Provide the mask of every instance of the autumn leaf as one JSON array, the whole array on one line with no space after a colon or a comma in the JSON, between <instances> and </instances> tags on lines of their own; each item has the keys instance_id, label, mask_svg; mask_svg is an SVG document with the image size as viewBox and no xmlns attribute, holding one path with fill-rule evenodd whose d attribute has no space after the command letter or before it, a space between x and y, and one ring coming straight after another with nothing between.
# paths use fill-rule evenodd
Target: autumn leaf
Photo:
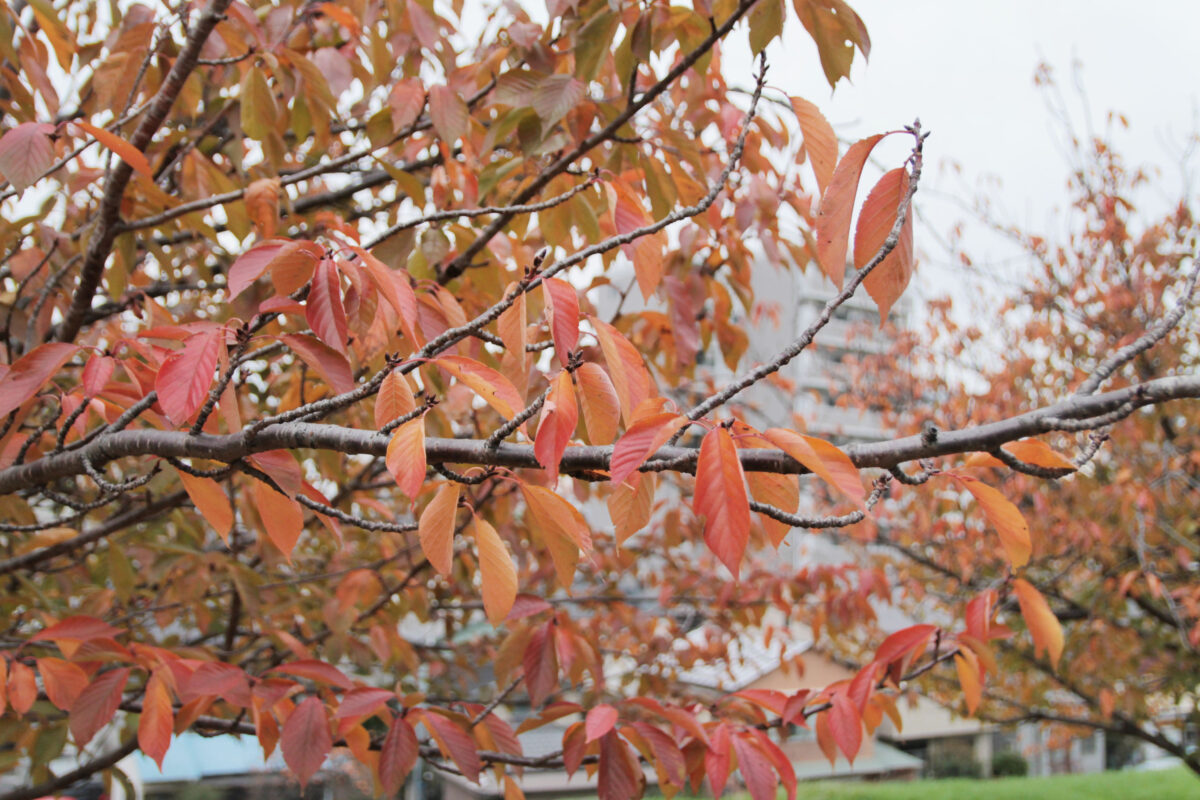
<instances>
[{"instance_id":1,"label":"autumn leaf","mask_svg":"<svg viewBox=\"0 0 1200 800\"><path fill-rule=\"evenodd\" d=\"M589 316L589 320L595 329L608 370L608 374L611 379L620 403L622 415L627 424L632 421L637 408L650 394L650 389L653 384L640 353L617 329L595 317Z\"/></svg>"},{"instance_id":2,"label":"autumn leaf","mask_svg":"<svg viewBox=\"0 0 1200 800\"><path fill-rule=\"evenodd\" d=\"M178 471L178 476L189 498L203 517L221 537L223 541L227 542L235 520L233 510L221 485L211 478L191 475L182 471Z\"/></svg>"},{"instance_id":3,"label":"autumn leaf","mask_svg":"<svg viewBox=\"0 0 1200 800\"><path fill-rule=\"evenodd\" d=\"M479 561L484 608L489 621L495 626L500 625L511 610L517 594L517 574L506 546L490 523L475 514L473 524Z\"/></svg>"},{"instance_id":4,"label":"autumn leaf","mask_svg":"<svg viewBox=\"0 0 1200 800\"><path fill-rule=\"evenodd\" d=\"M817 255L818 264L826 275L839 289L843 283L849 230L854 207L854 202L863 168L871 152L884 135L878 134L859 141L852 145L835 168L828 187L822 196L816 221Z\"/></svg>"},{"instance_id":5,"label":"autumn leaf","mask_svg":"<svg viewBox=\"0 0 1200 800\"><path fill-rule=\"evenodd\" d=\"M32 184L53 165L54 158L53 146L50 136L56 128L49 123L21 122L4 133L0 140L0 172L17 192L21 193Z\"/></svg>"},{"instance_id":6,"label":"autumn leaf","mask_svg":"<svg viewBox=\"0 0 1200 800\"><path fill-rule=\"evenodd\" d=\"M281 553L290 561L291 554L303 530L303 513L299 504L294 500L279 492L264 482L253 481L253 497L263 525L270 540Z\"/></svg>"},{"instance_id":7,"label":"autumn leaf","mask_svg":"<svg viewBox=\"0 0 1200 800\"><path fill-rule=\"evenodd\" d=\"M345 355L319 340L311 336L300 334L286 334L278 338L284 343L324 380L335 393L342 394L352 391L355 385L352 369Z\"/></svg>"},{"instance_id":8,"label":"autumn leaf","mask_svg":"<svg viewBox=\"0 0 1200 800\"><path fill-rule=\"evenodd\" d=\"M981 700L982 694L981 673L977 658L969 649L961 648L959 653L954 656L956 670L969 714L974 714Z\"/></svg>"},{"instance_id":9,"label":"autumn leaf","mask_svg":"<svg viewBox=\"0 0 1200 800\"><path fill-rule=\"evenodd\" d=\"M39 345L12 363L7 371L0 378L0 417L6 416L37 394L62 368L75 354L79 348L72 344L53 342Z\"/></svg>"},{"instance_id":10,"label":"autumn leaf","mask_svg":"<svg viewBox=\"0 0 1200 800\"><path fill-rule=\"evenodd\" d=\"M467 133L469 121L469 111L463 99L452 89L445 85L436 85L429 88L430 115L435 129L442 141L452 144Z\"/></svg>"},{"instance_id":11,"label":"autumn leaf","mask_svg":"<svg viewBox=\"0 0 1200 800\"><path fill-rule=\"evenodd\" d=\"M567 366L570 356L576 348L579 332L579 303L575 288L565 281L555 278L548 278L542 284L546 310L557 357L563 367Z\"/></svg>"},{"instance_id":12,"label":"autumn leaf","mask_svg":"<svg viewBox=\"0 0 1200 800\"><path fill-rule=\"evenodd\" d=\"M548 623L537 628L530 637L524 652L522 661L526 688L534 707L542 705L548 696L557 689L559 680L557 655L554 640L554 624Z\"/></svg>"},{"instance_id":13,"label":"autumn leaf","mask_svg":"<svg viewBox=\"0 0 1200 800\"><path fill-rule=\"evenodd\" d=\"M645 778L637 759L622 739L614 731L610 731L600 739L600 747L597 790L598 800L624 800L641 796L644 790Z\"/></svg>"},{"instance_id":14,"label":"autumn leaf","mask_svg":"<svg viewBox=\"0 0 1200 800\"><path fill-rule=\"evenodd\" d=\"M737 579L739 573L741 560L749 538L750 512L743 470L731 435L725 427L717 426L703 438L698 459L693 507L695 513L705 518L704 533L706 544Z\"/></svg>"},{"instance_id":15,"label":"autumn leaf","mask_svg":"<svg viewBox=\"0 0 1200 800\"><path fill-rule=\"evenodd\" d=\"M291 243L278 240L272 240L257 245L246 251L235 259L228 272L226 290L230 299L235 298L256 281L268 268L272 261L284 251Z\"/></svg>"},{"instance_id":16,"label":"autumn leaf","mask_svg":"<svg viewBox=\"0 0 1200 800\"><path fill-rule=\"evenodd\" d=\"M1018 569L1028 563L1032 550L1030 532L1023 516L1017 507L999 491L971 477L948 472L944 474L973 495L991 526L995 529L1000 537L1002 545L1013 567Z\"/></svg>"},{"instance_id":17,"label":"autumn leaf","mask_svg":"<svg viewBox=\"0 0 1200 800\"><path fill-rule=\"evenodd\" d=\"M224 336L223 329L216 328L193 335L185 340L183 348L171 354L159 368L155 383L159 403L169 419L177 425L181 425L192 418L203 404L214 381L214 373Z\"/></svg>"},{"instance_id":18,"label":"autumn leaf","mask_svg":"<svg viewBox=\"0 0 1200 800\"><path fill-rule=\"evenodd\" d=\"M664 412L639 419L630 426L614 446L610 464L610 475L613 484L622 484L649 458L670 440L673 435L691 422L685 417L674 413Z\"/></svg>"},{"instance_id":19,"label":"autumn leaf","mask_svg":"<svg viewBox=\"0 0 1200 800\"><path fill-rule=\"evenodd\" d=\"M390 109L393 128L398 131L405 129L417 120L425 104L425 89L419 80L415 78L398 80L393 86L388 96L388 104Z\"/></svg>"},{"instance_id":20,"label":"autumn leaf","mask_svg":"<svg viewBox=\"0 0 1200 800\"><path fill-rule=\"evenodd\" d=\"M844 692L835 692L830 700L832 707L828 713L830 730L834 741L852 765L861 747L862 741L862 723L859 710Z\"/></svg>"},{"instance_id":21,"label":"autumn leaf","mask_svg":"<svg viewBox=\"0 0 1200 800\"><path fill-rule=\"evenodd\" d=\"M320 768L332 748L332 742L325 707L320 698L311 695L297 705L283 726L280 742L284 759L290 769L296 776L303 788Z\"/></svg>"},{"instance_id":22,"label":"autumn leaf","mask_svg":"<svg viewBox=\"0 0 1200 800\"><path fill-rule=\"evenodd\" d=\"M100 729L112 719L121 703L123 691L131 670L127 668L119 668L99 673L78 696L69 713L69 727L77 747L85 747Z\"/></svg>"},{"instance_id":23,"label":"autumn leaf","mask_svg":"<svg viewBox=\"0 0 1200 800\"><path fill-rule=\"evenodd\" d=\"M860 212L855 236L854 257L855 268L861 270L881 251L895 224L900 204L908 193L909 177L906 169L898 168L887 172L870 192ZM881 327L885 322L890 310L906 288L914 271L912 222L914 214L910 205L901 229L898 242L893 249L864 279L863 286L879 307Z\"/></svg>"},{"instance_id":24,"label":"autumn leaf","mask_svg":"<svg viewBox=\"0 0 1200 800\"><path fill-rule=\"evenodd\" d=\"M578 411L571 374L564 369L557 375L552 383L550 392L542 408L535 439L534 452L538 462L546 469L551 485L557 481L559 467L563 454L575 431L578 418Z\"/></svg>"},{"instance_id":25,"label":"autumn leaf","mask_svg":"<svg viewBox=\"0 0 1200 800\"><path fill-rule=\"evenodd\" d=\"M137 735L139 748L158 765L161 773L164 757L170 745L174 724L174 713L169 689L160 672L156 669L151 675L144 691Z\"/></svg>"},{"instance_id":26,"label":"autumn leaf","mask_svg":"<svg viewBox=\"0 0 1200 800\"><path fill-rule=\"evenodd\" d=\"M525 407L520 395L510 381L497 371L472 359L459 356L443 356L433 361L468 386L504 417L511 420Z\"/></svg>"},{"instance_id":27,"label":"autumn leaf","mask_svg":"<svg viewBox=\"0 0 1200 800\"><path fill-rule=\"evenodd\" d=\"M472 738L453 720L433 710L421 710L420 718L433 738L442 754L450 759L466 779L475 783L479 783L479 774L482 768L477 748Z\"/></svg>"},{"instance_id":28,"label":"autumn leaf","mask_svg":"<svg viewBox=\"0 0 1200 800\"><path fill-rule=\"evenodd\" d=\"M805 436L780 428L773 428L763 432L762 436L861 507L865 507L866 493L857 469L845 453L830 443L815 437Z\"/></svg>"},{"instance_id":29,"label":"autumn leaf","mask_svg":"<svg viewBox=\"0 0 1200 800\"><path fill-rule=\"evenodd\" d=\"M69 710L90 681L87 673L77 664L55 658L40 658L36 660L37 672L42 676L42 682L46 695L55 706L62 710Z\"/></svg>"},{"instance_id":30,"label":"autumn leaf","mask_svg":"<svg viewBox=\"0 0 1200 800\"><path fill-rule=\"evenodd\" d=\"M575 377L579 387L579 398L589 442L594 445L608 445L614 441L620 419L620 402L613 384L605 370L596 363L586 362L576 370Z\"/></svg>"},{"instance_id":31,"label":"autumn leaf","mask_svg":"<svg viewBox=\"0 0 1200 800\"><path fill-rule=\"evenodd\" d=\"M612 705L603 704L594 707L588 711L585 721L585 730L587 743L598 740L614 728L618 717L618 712Z\"/></svg>"},{"instance_id":32,"label":"autumn leaf","mask_svg":"<svg viewBox=\"0 0 1200 800\"><path fill-rule=\"evenodd\" d=\"M657 477L653 473L634 473L626 482L616 485L609 497L607 503L618 545L623 545L629 538L647 525L650 521L653 509Z\"/></svg>"},{"instance_id":33,"label":"autumn leaf","mask_svg":"<svg viewBox=\"0 0 1200 800\"><path fill-rule=\"evenodd\" d=\"M123 160L132 168L150 180L154 179L154 172L144 153L116 134L93 125L82 119L75 119L71 122L84 131Z\"/></svg>"},{"instance_id":34,"label":"autumn leaf","mask_svg":"<svg viewBox=\"0 0 1200 800\"><path fill-rule=\"evenodd\" d=\"M260 236L267 238L274 236L279 218L279 203L281 188L279 177L264 178L251 182L247 188L243 197L248 215L258 230Z\"/></svg>"},{"instance_id":35,"label":"autumn leaf","mask_svg":"<svg viewBox=\"0 0 1200 800\"><path fill-rule=\"evenodd\" d=\"M416 409L415 397L407 380L402 373L392 370L386 375L381 384L376 398L374 412L374 420L377 428L382 428L400 417L410 413Z\"/></svg>"},{"instance_id":36,"label":"autumn leaf","mask_svg":"<svg viewBox=\"0 0 1200 800\"><path fill-rule=\"evenodd\" d=\"M921 624L908 627L890 634L881 644L875 653L875 660L879 663L885 665L914 653L919 653L937 629L935 625Z\"/></svg>"},{"instance_id":37,"label":"autumn leaf","mask_svg":"<svg viewBox=\"0 0 1200 800\"><path fill-rule=\"evenodd\" d=\"M328 663L317 659L305 659L289 662L272 668L271 672L280 672L301 677L321 683L347 690L354 689L354 683L340 670Z\"/></svg>"},{"instance_id":38,"label":"autumn leaf","mask_svg":"<svg viewBox=\"0 0 1200 800\"><path fill-rule=\"evenodd\" d=\"M425 556L433 567L442 575L447 576L451 574L453 558L453 539L455 528L455 512L458 506L460 489L457 483L445 483L439 487L434 498L426 507L421 514L418 525L420 543Z\"/></svg>"},{"instance_id":39,"label":"autumn leaf","mask_svg":"<svg viewBox=\"0 0 1200 800\"><path fill-rule=\"evenodd\" d=\"M398 793L405 780L416 764L419 753L418 741L411 725L401 716L397 716L393 721L380 749L379 766L379 779L385 795L392 796Z\"/></svg>"},{"instance_id":40,"label":"autumn leaf","mask_svg":"<svg viewBox=\"0 0 1200 800\"><path fill-rule=\"evenodd\" d=\"M337 269L330 259L320 260L315 269L309 293L305 304L307 320L312 330L321 341L341 354L346 356L346 342L348 331L346 316Z\"/></svg>"},{"instance_id":41,"label":"autumn leaf","mask_svg":"<svg viewBox=\"0 0 1200 800\"><path fill-rule=\"evenodd\" d=\"M411 500L415 500L425 480L427 468L425 450L425 421L423 415L409 420L396 428L389 442L385 460L388 471L392 475L401 491Z\"/></svg>"},{"instance_id":42,"label":"autumn leaf","mask_svg":"<svg viewBox=\"0 0 1200 800\"><path fill-rule=\"evenodd\" d=\"M578 509L558 495L543 487L521 483L521 489L533 527L549 551L560 583L564 587L571 586L581 550L587 553L591 548L591 536L586 522Z\"/></svg>"},{"instance_id":43,"label":"autumn leaf","mask_svg":"<svg viewBox=\"0 0 1200 800\"><path fill-rule=\"evenodd\" d=\"M1032 584L1021 578L1013 580L1013 588L1017 596L1022 615L1033 639L1036 655L1047 654L1052 665L1056 670L1064 648L1064 633L1060 623L1042 595Z\"/></svg>"}]
</instances>

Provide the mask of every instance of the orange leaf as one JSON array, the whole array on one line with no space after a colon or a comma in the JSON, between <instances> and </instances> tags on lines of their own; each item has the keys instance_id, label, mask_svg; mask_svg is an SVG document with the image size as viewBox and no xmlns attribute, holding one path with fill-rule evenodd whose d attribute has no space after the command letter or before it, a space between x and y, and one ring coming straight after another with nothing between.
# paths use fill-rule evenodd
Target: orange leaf
<instances>
[{"instance_id":1,"label":"orange leaf","mask_svg":"<svg viewBox=\"0 0 1200 800\"><path fill-rule=\"evenodd\" d=\"M719 426L706 434L701 445L697 466L693 507L696 514L705 518L704 534L707 545L737 579L740 563L749 538L750 512L743 470L731 435L725 427Z\"/></svg>"},{"instance_id":2,"label":"orange leaf","mask_svg":"<svg viewBox=\"0 0 1200 800\"><path fill-rule=\"evenodd\" d=\"M463 99L452 89L445 85L436 85L429 88L429 97L430 115L435 129L439 137L448 144L454 145L455 141L466 134L469 123L469 111ZM410 2L410 7L415 4Z\"/></svg>"},{"instance_id":3,"label":"orange leaf","mask_svg":"<svg viewBox=\"0 0 1200 800\"><path fill-rule=\"evenodd\" d=\"M834 173L838 152L838 140L832 127L815 105L800 97L791 97L790 102L799 122L803 139L803 148L813 169L820 192L824 193Z\"/></svg>"},{"instance_id":4,"label":"orange leaf","mask_svg":"<svg viewBox=\"0 0 1200 800\"><path fill-rule=\"evenodd\" d=\"M305 303L307 320L312 330L319 339L342 355L346 355L346 344L348 330L338 271L331 259L321 259L315 269L310 290Z\"/></svg>"},{"instance_id":5,"label":"orange leaf","mask_svg":"<svg viewBox=\"0 0 1200 800\"><path fill-rule=\"evenodd\" d=\"M909 189L909 177L905 168L897 168L886 173L870 192L860 212L855 237L854 261L856 269L864 267L882 248L895 223L900 204ZM896 245L883 261L874 267L864 280L863 286L879 307L881 327L886 319L889 311L908 285L914 270L912 221L915 214L910 205Z\"/></svg>"},{"instance_id":6,"label":"orange leaf","mask_svg":"<svg viewBox=\"0 0 1200 800\"><path fill-rule=\"evenodd\" d=\"M796 476L761 472L751 472L746 475L751 497L756 501L770 505L789 513L796 513L799 507L799 483ZM791 529L789 525L762 514L760 521L776 549L780 547Z\"/></svg>"},{"instance_id":7,"label":"orange leaf","mask_svg":"<svg viewBox=\"0 0 1200 800\"><path fill-rule=\"evenodd\" d=\"M622 545L634 534L641 530L649 521L652 515L657 478L654 473L634 473L629 480L616 486L606 502L613 524L618 545Z\"/></svg>"},{"instance_id":8,"label":"orange leaf","mask_svg":"<svg viewBox=\"0 0 1200 800\"><path fill-rule=\"evenodd\" d=\"M18 661L13 661L8 675L7 686L8 701L11 706L18 716L22 716L31 709L38 696L38 690L36 680L36 674L33 669Z\"/></svg>"},{"instance_id":9,"label":"orange leaf","mask_svg":"<svg viewBox=\"0 0 1200 800\"><path fill-rule=\"evenodd\" d=\"M224 335L222 329L213 329L192 335L185 341L182 349L174 352L164 362L157 373L155 384L159 403L170 420L178 425L185 423L197 412L206 399L214 380L214 373Z\"/></svg>"},{"instance_id":10,"label":"orange leaf","mask_svg":"<svg viewBox=\"0 0 1200 800\"><path fill-rule=\"evenodd\" d=\"M386 465L401 491L411 500L415 500L425 480L427 466L425 451L425 421L423 415L408 421L396 428L389 443L386 454Z\"/></svg>"},{"instance_id":11,"label":"orange leaf","mask_svg":"<svg viewBox=\"0 0 1200 800\"><path fill-rule=\"evenodd\" d=\"M103 639L112 638L123 633L122 629L114 627L97 618L89 616L78 615L66 618L36 633L30 640L31 642L44 641L52 641L58 644L65 641L72 642L84 642L96 639Z\"/></svg>"},{"instance_id":12,"label":"orange leaf","mask_svg":"<svg viewBox=\"0 0 1200 800\"><path fill-rule=\"evenodd\" d=\"M1018 508L999 491L971 477L949 473L944 473L971 493L975 498L991 526L996 529L1009 560L1014 568L1020 568L1028 562L1032 551L1030 532L1024 518Z\"/></svg>"},{"instance_id":13,"label":"orange leaf","mask_svg":"<svg viewBox=\"0 0 1200 800\"><path fill-rule=\"evenodd\" d=\"M150 676L144 694L138 728L138 737L139 749L157 763L161 773L163 760L169 747L174 725L174 717L170 692L159 671L155 670Z\"/></svg>"},{"instance_id":14,"label":"orange leaf","mask_svg":"<svg viewBox=\"0 0 1200 800\"><path fill-rule=\"evenodd\" d=\"M956 669L969 713L974 714L980 702L982 694L981 675L978 661L974 653L968 649L961 648L959 653L954 656Z\"/></svg>"},{"instance_id":15,"label":"orange leaf","mask_svg":"<svg viewBox=\"0 0 1200 800\"><path fill-rule=\"evenodd\" d=\"M506 297L516 291L516 297L512 304L502 312L497 322L497 331L507 350L515 357L523 361L525 357L527 341L527 305L525 292L517 290L516 282L511 282L506 286L504 296Z\"/></svg>"},{"instance_id":16,"label":"orange leaf","mask_svg":"<svg viewBox=\"0 0 1200 800\"><path fill-rule=\"evenodd\" d=\"M324 705L319 697L309 696L294 709L284 725L280 741L285 762L298 779L302 788L320 768L332 747L332 741Z\"/></svg>"},{"instance_id":17,"label":"orange leaf","mask_svg":"<svg viewBox=\"0 0 1200 800\"><path fill-rule=\"evenodd\" d=\"M253 487L253 497L261 520L269 539L284 555L290 562L291 554L303 530L303 513L299 504L290 498L280 493L264 482L255 481Z\"/></svg>"},{"instance_id":18,"label":"orange leaf","mask_svg":"<svg viewBox=\"0 0 1200 800\"><path fill-rule=\"evenodd\" d=\"M816 222L818 264L836 286L841 287L844 277L848 239L855 198L862 170L872 150L884 135L878 134L859 141L852 145L835 168L827 190L823 193Z\"/></svg>"},{"instance_id":19,"label":"orange leaf","mask_svg":"<svg viewBox=\"0 0 1200 800\"><path fill-rule=\"evenodd\" d=\"M628 425L631 421L638 406L650 396L652 381L639 352L617 329L597 318L589 316L589 320L595 329L614 388L619 399L623 417Z\"/></svg>"},{"instance_id":20,"label":"orange leaf","mask_svg":"<svg viewBox=\"0 0 1200 800\"><path fill-rule=\"evenodd\" d=\"M120 704L124 688L131 670L126 667L99 674L80 694L70 709L69 720L70 730L77 746L82 748L91 740L98 731L112 719Z\"/></svg>"},{"instance_id":21,"label":"orange leaf","mask_svg":"<svg viewBox=\"0 0 1200 800\"><path fill-rule=\"evenodd\" d=\"M455 528L455 514L459 500L459 485L454 483L446 483L439 487L434 498L424 509L418 523L419 537L424 554L431 564L440 574L448 576L451 572L453 559L453 540Z\"/></svg>"},{"instance_id":22,"label":"orange leaf","mask_svg":"<svg viewBox=\"0 0 1200 800\"><path fill-rule=\"evenodd\" d=\"M223 541L227 542L235 520L233 510L225 493L218 482L210 478L191 475L180 471L178 476L191 501L204 518L221 537Z\"/></svg>"},{"instance_id":23,"label":"orange leaf","mask_svg":"<svg viewBox=\"0 0 1200 800\"><path fill-rule=\"evenodd\" d=\"M4 417L33 397L60 371L63 365L73 357L78 350L76 345L64 343L46 343L35 348L14 362L0 378L0 417Z\"/></svg>"},{"instance_id":24,"label":"orange leaf","mask_svg":"<svg viewBox=\"0 0 1200 800\"><path fill-rule=\"evenodd\" d=\"M374 419L377 428L382 428L394 420L415 410L416 406L415 398L411 388L405 376L393 370L383 379L375 402Z\"/></svg>"},{"instance_id":25,"label":"orange leaf","mask_svg":"<svg viewBox=\"0 0 1200 800\"><path fill-rule=\"evenodd\" d=\"M280 179L276 177L255 180L246 188L243 198L248 216L257 228L260 235L268 238L275 235L279 214L279 201L281 188Z\"/></svg>"},{"instance_id":26,"label":"orange leaf","mask_svg":"<svg viewBox=\"0 0 1200 800\"><path fill-rule=\"evenodd\" d=\"M495 626L500 625L511 610L517 594L517 574L507 548L491 524L476 515L473 521L479 561L484 608L490 622Z\"/></svg>"},{"instance_id":27,"label":"orange leaf","mask_svg":"<svg viewBox=\"0 0 1200 800\"><path fill-rule=\"evenodd\" d=\"M575 431L578 419L578 411L571 374L564 370L556 376L550 392L543 406L536 433L534 448L535 455L539 463L547 470L551 484L555 483L558 477L559 464L566 448Z\"/></svg>"},{"instance_id":28,"label":"orange leaf","mask_svg":"<svg viewBox=\"0 0 1200 800\"><path fill-rule=\"evenodd\" d=\"M42 658L36 660L37 670L41 675L46 695L55 706L63 710L69 710L90 681L88 675L79 665L56 658Z\"/></svg>"},{"instance_id":29,"label":"orange leaf","mask_svg":"<svg viewBox=\"0 0 1200 800\"><path fill-rule=\"evenodd\" d=\"M570 355L576 348L579 330L579 307L578 298L575 288L565 281L555 278L548 278L542 284L547 316L557 357L562 366L566 366Z\"/></svg>"},{"instance_id":30,"label":"orange leaf","mask_svg":"<svg viewBox=\"0 0 1200 800\"><path fill-rule=\"evenodd\" d=\"M540 486L533 486L522 482L520 485L534 528L549 551L560 583L564 587L571 587L580 551L588 552L592 549L590 531L581 513L570 503L553 492Z\"/></svg>"},{"instance_id":31,"label":"orange leaf","mask_svg":"<svg viewBox=\"0 0 1200 800\"><path fill-rule=\"evenodd\" d=\"M458 356L442 356L433 361L473 390L506 419L513 419L524 407L524 403L519 393L509 380L495 370L470 358Z\"/></svg>"},{"instance_id":32,"label":"orange leaf","mask_svg":"<svg viewBox=\"0 0 1200 800\"><path fill-rule=\"evenodd\" d=\"M154 173L144 153L119 136L89 123L81 119L76 119L71 121L122 159L132 168L151 180L154 180Z\"/></svg>"},{"instance_id":33,"label":"orange leaf","mask_svg":"<svg viewBox=\"0 0 1200 800\"><path fill-rule=\"evenodd\" d=\"M763 437L829 484L843 493L861 508L865 507L866 494L857 469L846 454L830 443L818 438L801 435L785 429L773 428L763 433Z\"/></svg>"},{"instance_id":34,"label":"orange leaf","mask_svg":"<svg viewBox=\"0 0 1200 800\"><path fill-rule=\"evenodd\" d=\"M420 712L420 718L443 754L451 760L467 779L475 783L479 783L479 773L482 767L476 746L471 736L452 720L433 710L423 708Z\"/></svg>"},{"instance_id":35,"label":"orange leaf","mask_svg":"<svg viewBox=\"0 0 1200 800\"><path fill-rule=\"evenodd\" d=\"M1014 579L1013 587L1017 595L1022 614L1034 641L1036 655L1040 655L1043 651L1047 653L1053 667L1056 669L1064 648L1064 633L1060 623L1041 594L1034 586L1023 579Z\"/></svg>"},{"instance_id":36,"label":"orange leaf","mask_svg":"<svg viewBox=\"0 0 1200 800\"><path fill-rule=\"evenodd\" d=\"M1006 444L1002 448L1024 463L1050 469L1061 469L1074 471L1076 467L1072 462L1066 459L1043 442L1036 439L1025 439Z\"/></svg>"},{"instance_id":37,"label":"orange leaf","mask_svg":"<svg viewBox=\"0 0 1200 800\"><path fill-rule=\"evenodd\" d=\"M575 374L579 387L579 397L589 442L594 445L608 445L614 441L620 417L620 402L613 384L605 370L597 364L589 362L581 365Z\"/></svg>"},{"instance_id":38,"label":"orange leaf","mask_svg":"<svg viewBox=\"0 0 1200 800\"><path fill-rule=\"evenodd\" d=\"M679 430L690 422L686 417L674 413L664 412L641 418L632 424L615 444L610 461L610 473L613 484L621 484L658 450Z\"/></svg>"},{"instance_id":39,"label":"orange leaf","mask_svg":"<svg viewBox=\"0 0 1200 800\"><path fill-rule=\"evenodd\" d=\"M354 689L354 684L342 671L328 663L317 659L302 659L274 667L271 671L294 675L347 690Z\"/></svg>"}]
</instances>

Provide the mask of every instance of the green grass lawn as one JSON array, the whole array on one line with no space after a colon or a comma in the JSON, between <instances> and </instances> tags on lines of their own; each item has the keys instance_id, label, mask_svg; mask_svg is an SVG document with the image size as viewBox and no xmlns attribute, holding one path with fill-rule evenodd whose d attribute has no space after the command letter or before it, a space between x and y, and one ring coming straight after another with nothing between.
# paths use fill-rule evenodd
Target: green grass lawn
<instances>
[{"instance_id":1,"label":"green grass lawn","mask_svg":"<svg viewBox=\"0 0 1200 800\"><path fill-rule=\"evenodd\" d=\"M801 784L797 797L810 800L1029 800L1040 798L1055 800L1171 800L1193 798L1200 799L1200 779L1187 770L1181 768L1161 771L1139 772L1112 772L1089 775L1069 775L1044 778L1009 778L990 780L949 779L906 782L874 783L853 782Z\"/></svg>"}]
</instances>

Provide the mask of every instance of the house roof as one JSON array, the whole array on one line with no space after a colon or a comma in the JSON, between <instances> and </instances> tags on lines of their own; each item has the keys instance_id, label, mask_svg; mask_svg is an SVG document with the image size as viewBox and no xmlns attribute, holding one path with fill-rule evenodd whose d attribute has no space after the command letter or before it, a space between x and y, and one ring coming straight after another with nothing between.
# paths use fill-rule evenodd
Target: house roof
<instances>
[{"instance_id":1,"label":"house roof","mask_svg":"<svg viewBox=\"0 0 1200 800\"><path fill-rule=\"evenodd\" d=\"M761 638L743 634L729 644L727 664L699 664L684 671L679 675L682 682L696 686L731 692L740 690L780 668L787 662L811 649L814 643L806 640L770 647L764 645ZM705 636L704 629L700 628L690 633L687 638L694 644Z\"/></svg>"}]
</instances>

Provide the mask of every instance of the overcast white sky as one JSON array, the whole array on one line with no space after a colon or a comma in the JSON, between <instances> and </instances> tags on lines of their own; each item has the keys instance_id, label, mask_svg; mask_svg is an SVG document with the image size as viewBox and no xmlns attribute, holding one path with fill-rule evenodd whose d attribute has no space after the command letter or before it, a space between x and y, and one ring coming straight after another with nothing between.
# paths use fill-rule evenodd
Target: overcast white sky
<instances>
[{"instance_id":1,"label":"overcast white sky","mask_svg":"<svg viewBox=\"0 0 1200 800\"><path fill-rule=\"evenodd\" d=\"M1067 167L1042 91L1034 87L1033 72L1041 60L1053 66L1078 124L1086 115L1073 85L1073 64L1079 62L1093 125L1102 126L1107 110L1126 113L1132 128L1117 137L1118 146L1130 164L1151 163L1163 167L1161 184L1146 195L1147 206L1180 196L1179 154L1189 135L1200 131L1200 3L1196 0L1144 0L1140 3L1072 0L849 0L869 28L873 46L869 64L856 63L852 85L843 81L832 95L821 72L815 46L794 17L788 19L783 40L768 47L770 85L816 102L844 138L856 138L901 126L918 116L932 135L927 146L927 174L917 201L926 224L945 230L965 216L953 200L970 200L984 176L1000 177L1002 185L988 184L990 197L1004 208L1008 221L1051 232L1054 208L1064 205ZM952 276L940 262L930 233L918 232L917 247L926 255L925 289ZM968 241L978 257L1001 257L995 242L976 233ZM750 79L748 53L729 53L725 62L731 77L739 70ZM909 144L896 139L890 151L876 151L894 167ZM940 168L952 159L963 167L961 178Z\"/></svg>"}]
</instances>

